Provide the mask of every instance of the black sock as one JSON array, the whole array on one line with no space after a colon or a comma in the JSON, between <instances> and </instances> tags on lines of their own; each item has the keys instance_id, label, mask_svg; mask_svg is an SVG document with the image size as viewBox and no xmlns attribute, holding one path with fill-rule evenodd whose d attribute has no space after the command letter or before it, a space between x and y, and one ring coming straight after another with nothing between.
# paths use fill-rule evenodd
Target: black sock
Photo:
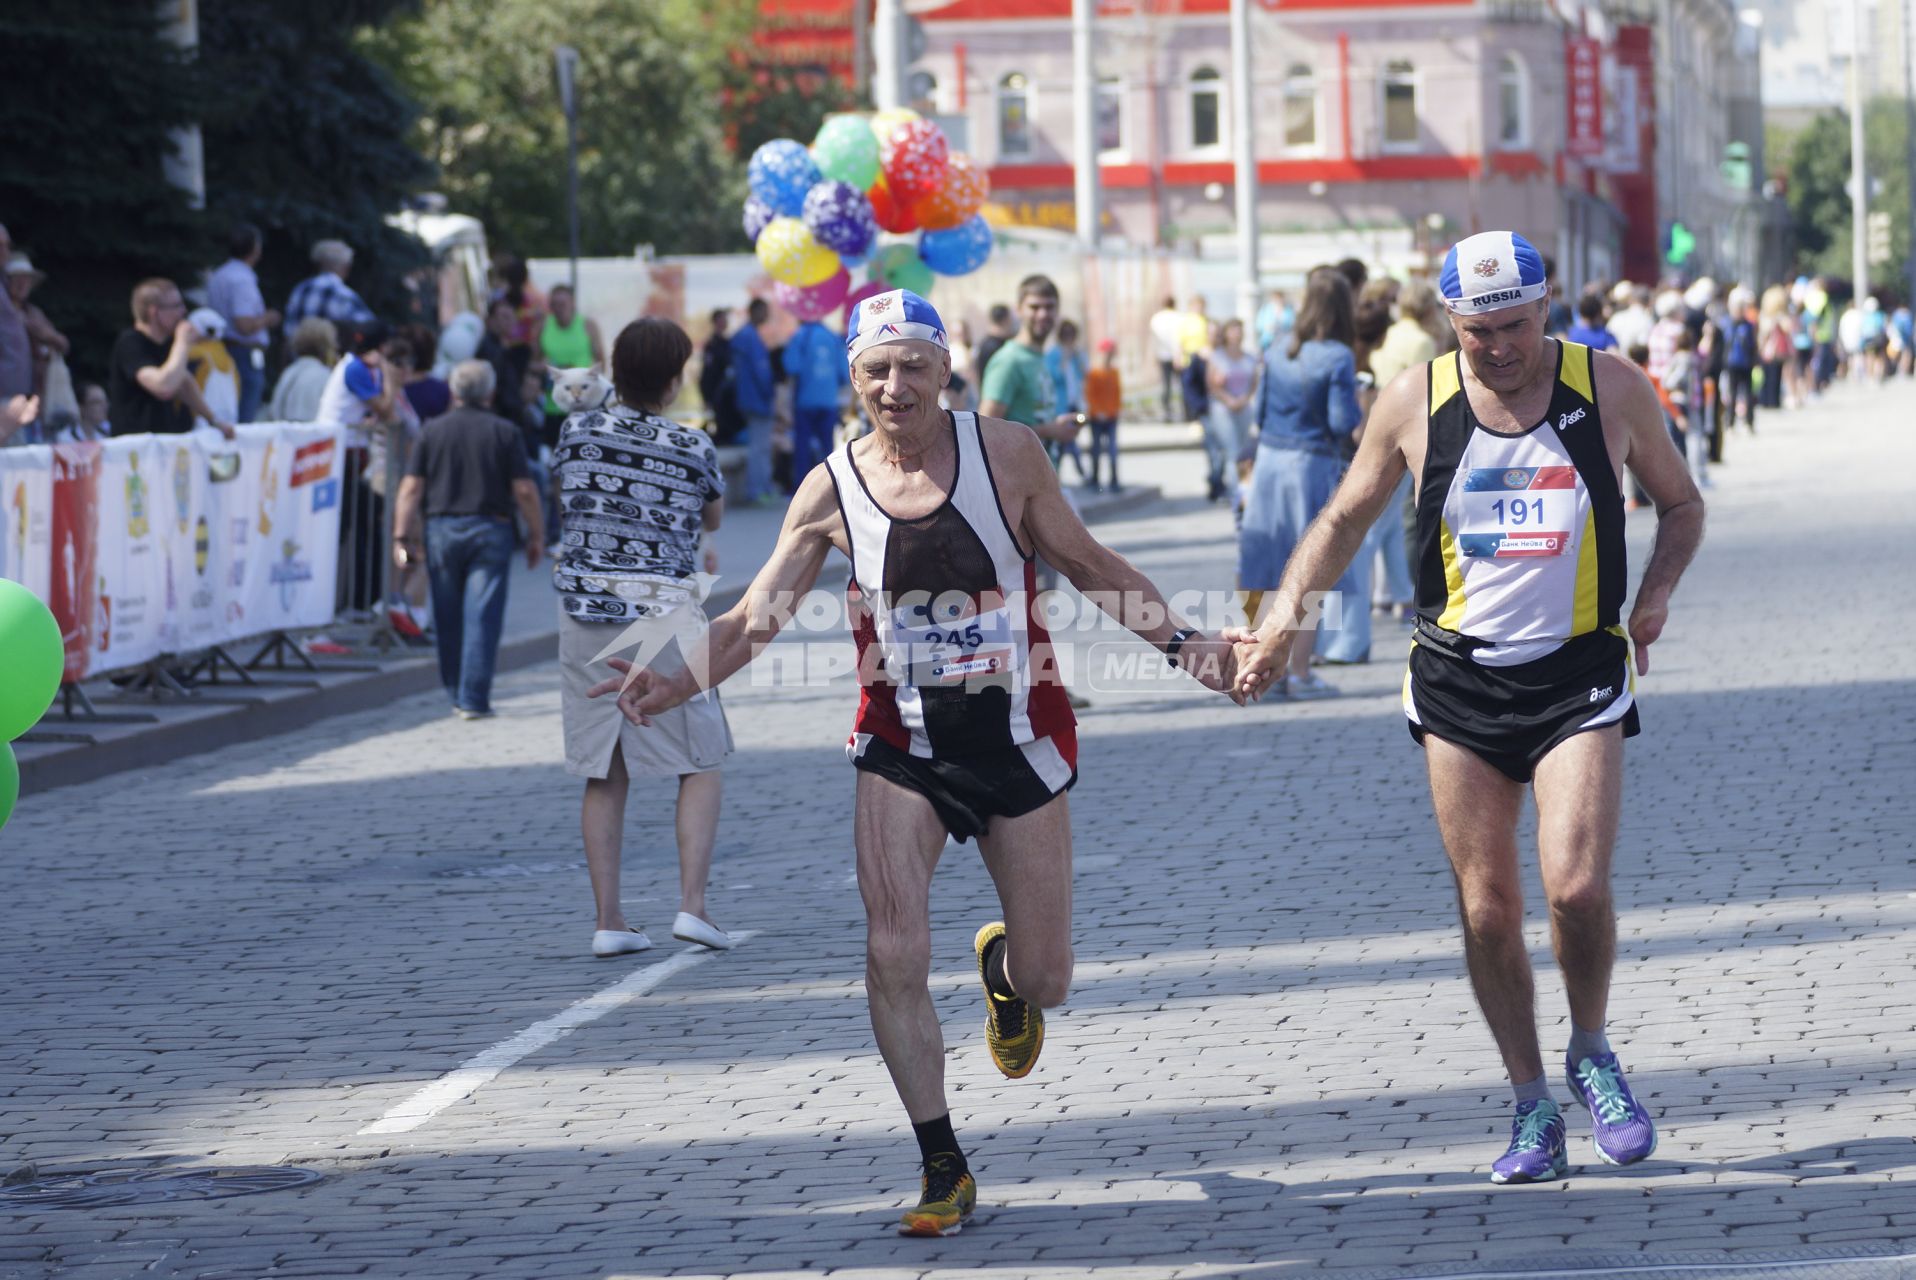
<instances>
[{"instance_id":1,"label":"black sock","mask_svg":"<svg viewBox=\"0 0 1916 1280\"><path fill-rule=\"evenodd\" d=\"M1006 1000L1018 998L1009 980L1006 957L1008 947L1002 934L987 945L983 966L984 983L993 995Z\"/></svg>"},{"instance_id":2,"label":"black sock","mask_svg":"<svg viewBox=\"0 0 1916 1280\"><path fill-rule=\"evenodd\" d=\"M956 1155L961 1168L966 1168L964 1156L957 1143L948 1112L931 1120L913 1125L914 1133L921 1150L921 1159L928 1166L934 1156L942 1154Z\"/></svg>"}]
</instances>

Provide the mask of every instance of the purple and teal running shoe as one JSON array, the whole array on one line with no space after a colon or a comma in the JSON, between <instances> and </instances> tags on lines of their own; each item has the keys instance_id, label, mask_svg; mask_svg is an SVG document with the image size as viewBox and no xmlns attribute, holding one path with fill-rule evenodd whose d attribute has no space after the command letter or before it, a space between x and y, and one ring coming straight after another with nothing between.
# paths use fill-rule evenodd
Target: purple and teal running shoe
<instances>
[{"instance_id":1,"label":"purple and teal running shoe","mask_svg":"<svg viewBox=\"0 0 1916 1280\"><path fill-rule=\"evenodd\" d=\"M1566 1060L1566 1078L1573 1096L1590 1111L1593 1125L1592 1141L1597 1154L1604 1163L1621 1166L1641 1161L1653 1153L1657 1144L1655 1125L1649 1113L1633 1095L1614 1054L1606 1053L1586 1057L1575 1063Z\"/></svg>"},{"instance_id":2,"label":"purple and teal running shoe","mask_svg":"<svg viewBox=\"0 0 1916 1280\"><path fill-rule=\"evenodd\" d=\"M1563 1178L1568 1172L1565 1126L1561 1111L1553 1101L1546 1099L1519 1104L1513 1121L1511 1142L1506 1152L1492 1164L1491 1181L1496 1184L1516 1184Z\"/></svg>"}]
</instances>

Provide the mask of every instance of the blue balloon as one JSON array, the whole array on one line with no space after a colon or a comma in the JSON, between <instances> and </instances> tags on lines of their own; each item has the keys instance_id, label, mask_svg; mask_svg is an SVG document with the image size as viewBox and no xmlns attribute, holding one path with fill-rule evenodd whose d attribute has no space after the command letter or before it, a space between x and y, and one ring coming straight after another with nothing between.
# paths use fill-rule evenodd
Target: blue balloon
<instances>
[{"instance_id":1,"label":"blue balloon","mask_svg":"<svg viewBox=\"0 0 1916 1280\"><path fill-rule=\"evenodd\" d=\"M803 219L817 241L841 255L858 256L868 251L878 231L873 209L865 193L842 181L826 180L811 187L804 202Z\"/></svg>"},{"instance_id":2,"label":"blue balloon","mask_svg":"<svg viewBox=\"0 0 1916 1280\"><path fill-rule=\"evenodd\" d=\"M749 240L755 245L762 231L777 215L773 208L755 196L748 196L744 206L743 219L743 228Z\"/></svg>"},{"instance_id":3,"label":"blue balloon","mask_svg":"<svg viewBox=\"0 0 1916 1280\"><path fill-rule=\"evenodd\" d=\"M864 252L854 254L840 253L841 264L848 269L855 270L864 266L871 260L870 244Z\"/></svg>"},{"instance_id":4,"label":"blue balloon","mask_svg":"<svg viewBox=\"0 0 1916 1280\"><path fill-rule=\"evenodd\" d=\"M919 255L932 270L942 275L955 276L967 274L980 268L989 257L993 244L993 233L982 215L975 215L953 229L922 232L919 245Z\"/></svg>"},{"instance_id":5,"label":"blue balloon","mask_svg":"<svg viewBox=\"0 0 1916 1280\"><path fill-rule=\"evenodd\" d=\"M807 148L793 139L775 139L760 146L754 153L748 165L748 180L750 193L781 216L800 217L807 193L821 181L821 175Z\"/></svg>"}]
</instances>

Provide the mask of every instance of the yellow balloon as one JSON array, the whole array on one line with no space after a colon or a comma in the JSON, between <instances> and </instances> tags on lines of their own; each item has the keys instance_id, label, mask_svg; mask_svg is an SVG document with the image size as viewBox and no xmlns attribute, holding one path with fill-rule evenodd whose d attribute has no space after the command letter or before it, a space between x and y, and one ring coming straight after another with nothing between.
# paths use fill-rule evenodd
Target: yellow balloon
<instances>
[{"instance_id":1,"label":"yellow balloon","mask_svg":"<svg viewBox=\"0 0 1916 1280\"><path fill-rule=\"evenodd\" d=\"M882 147L889 138L894 129L899 125L920 118L919 113L909 108L902 107L876 113L871 120L871 127Z\"/></svg>"},{"instance_id":2,"label":"yellow balloon","mask_svg":"<svg viewBox=\"0 0 1916 1280\"><path fill-rule=\"evenodd\" d=\"M829 279L839 271L841 264L838 254L818 243L801 219L779 216L768 223L758 238L756 252L762 266L774 280L796 287L815 285Z\"/></svg>"}]
</instances>

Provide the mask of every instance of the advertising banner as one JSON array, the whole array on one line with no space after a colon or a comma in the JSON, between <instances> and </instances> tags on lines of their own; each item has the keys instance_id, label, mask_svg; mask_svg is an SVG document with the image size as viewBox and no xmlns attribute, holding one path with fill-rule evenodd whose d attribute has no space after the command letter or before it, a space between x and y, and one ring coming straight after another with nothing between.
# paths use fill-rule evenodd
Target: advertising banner
<instances>
[{"instance_id":1,"label":"advertising banner","mask_svg":"<svg viewBox=\"0 0 1916 1280\"><path fill-rule=\"evenodd\" d=\"M161 630L165 601L165 569L161 529L155 518L155 479L162 470L162 449L153 436L139 435L101 441L98 486L97 595L94 669L112 670L140 664L162 653Z\"/></svg>"},{"instance_id":2,"label":"advertising banner","mask_svg":"<svg viewBox=\"0 0 1916 1280\"><path fill-rule=\"evenodd\" d=\"M51 599L53 458L51 446L14 447L0 452L0 577L21 583L43 601Z\"/></svg>"},{"instance_id":3,"label":"advertising banner","mask_svg":"<svg viewBox=\"0 0 1916 1280\"><path fill-rule=\"evenodd\" d=\"M95 443L0 450L0 575L23 583L50 605L67 641L66 679L136 666L150 659L277 631L325 626L334 615L344 455L336 429L305 424L259 424L240 427L232 442L209 430L183 435L118 437Z\"/></svg>"},{"instance_id":4,"label":"advertising banner","mask_svg":"<svg viewBox=\"0 0 1916 1280\"><path fill-rule=\"evenodd\" d=\"M97 640L97 577L98 485L102 447L98 442L53 445L53 495L52 512L53 568L49 606L61 629L66 655L63 680L74 683L86 676Z\"/></svg>"},{"instance_id":5,"label":"advertising banner","mask_svg":"<svg viewBox=\"0 0 1916 1280\"><path fill-rule=\"evenodd\" d=\"M1566 100L1567 118L1564 153L1579 160L1603 156L1605 149L1602 80L1602 44L1594 38L1573 37L1566 40Z\"/></svg>"}]
</instances>

